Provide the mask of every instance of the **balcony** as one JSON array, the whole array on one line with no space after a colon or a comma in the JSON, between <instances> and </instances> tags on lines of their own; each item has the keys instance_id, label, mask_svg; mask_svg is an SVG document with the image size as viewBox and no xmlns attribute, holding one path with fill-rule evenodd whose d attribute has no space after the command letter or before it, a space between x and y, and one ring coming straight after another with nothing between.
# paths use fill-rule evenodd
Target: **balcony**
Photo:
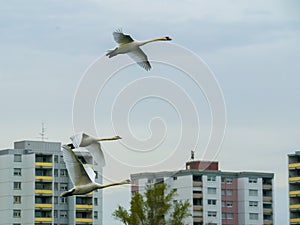
<instances>
[{"instance_id":1,"label":"balcony","mask_svg":"<svg viewBox=\"0 0 300 225\"><path fill-rule=\"evenodd\" d=\"M35 204L35 208L52 208L52 204Z\"/></svg>"},{"instance_id":2,"label":"balcony","mask_svg":"<svg viewBox=\"0 0 300 225\"><path fill-rule=\"evenodd\" d=\"M88 223L88 222L92 223L93 221L93 219L91 218L76 218L76 222L81 223Z\"/></svg>"},{"instance_id":3,"label":"balcony","mask_svg":"<svg viewBox=\"0 0 300 225\"><path fill-rule=\"evenodd\" d=\"M194 193L193 196L193 198L202 198L203 196L203 194L199 193Z\"/></svg>"},{"instance_id":4,"label":"balcony","mask_svg":"<svg viewBox=\"0 0 300 225\"><path fill-rule=\"evenodd\" d=\"M35 176L36 181L37 180L41 180L52 181L53 179L53 177L51 176Z\"/></svg>"},{"instance_id":5,"label":"balcony","mask_svg":"<svg viewBox=\"0 0 300 225\"><path fill-rule=\"evenodd\" d=\"M263 184L263 189L266 190L272 190L272 185L270 184Z\"/></svg>"},{"instance_id":6,"label":"balcony","mask_svg":"<svg viewBox=\"0 0 300 225\"><path fill-rule=\"evenodd\" d=\"M194 205L193 207L193 211L202 211L203 210L203 206L201 205Z\"/></svg>"},{"instance_id":7,"label":"balcony","mask_svg":"<svg viewBox=\"0 0 300 225\"><path fill-rule=\"evenodd\" d=\"M272 202L272 197L270 196L263 196L263 202Z\"/></svg>"},{"instance_id":8,"label":"balcony","mask_svg":"<svg viewBox=\"0 0 300 225\"><path fill-rule=\"evenodd\" d=\"M300 218L292 218L291 220L290 218L290 223L299 223L300 222Z\"/></svg>"},{"instance_id":9,"label":"balcony","mask_svg":"<svg viewBox=\"0 0 300 225\"><path fill-rule=\"evenodd\" d=\"M290 169L300 168L300 163L291 163L293 164L289 164L288 167Z\"/></svg>"},{"instance_id":10,"label":"balcony","mask_svg":"<svg viewBox=\"0 0 300 225\"><path fill-rule=\"evenodd\" d=\"M271 215L273 211L272 208L263 208L263 213L267 215Z\"/></svg>"},{"instance_id":11,"label":"balcony","mask_svg":"<svg viewBox=\"0 0 300 225\"><path fill-rule=\"evenodd\" d=\"M35 192L35 194L47 194L52 195L53 191L51 190L46 190L42 189L44 190L40 189L36 189Z\"/></svg>"},{"instance_id":12,"label":"balcony","mask_svg":"<svg viewBox=\"0 0 300 225\"><path fill-rule=\"evenodd\" d=\"M35 217L35 222L52 222L52 218L51 217L47 218L49 217Z\"/></svg>"},{"instance_id":13,"label":"balcony","mask_svg":"<svg viewBox=\"0 0 300 225\"><path fill-rule=\"evenodd\" d=\"M297 191L290 191L289 194L290 196L295 195L300 195L300 190L295 190Z\"/></svg>"},{"instance_id":14,"label":"balcony","mask_svg":"<svg viewBox=\"0 0 300 225\"><path fill-rule=\"evenodd\" d=\"M53 165L53 163L49 162L35 162L35 166L44 167L52 167Z\"/></svg>"},{"instance_id":15,"label":"balcony","mask_svg":"<svg viewBox=\"0 0 300 225\"><path fill-rule=\"evenodd\" d=\"M193 187L202 187L202 181L193 181Z\"/></svg>"},{"instance_id":16,"label":"balcony","mask_svg":"<svg viewBox=\"0 0 300 225\"><path fill-rule=\"evenodd\" d=\"M194 223L199 222L203 222L203 218L199 217L193 217L193 221Z\"/></svg>"},{"instance_id":17,"label":"balcony","mask_svg":"<svg viewBox=\"0 0 300 225\"><path fill-rule=\"evenodd\" d=\"M263 225L272 225L273 223L273 221L271 220L263 220Z\"/></svg>"},{"instance_id":18,"label":"balcony","mask_svg":"<svg viewBox=\"0 0 300 225\"><path fill-rule=\"evenodd\" d=\"M295 182L300 181L300 177L291 177L287 180L289 180L289 182Z\"/></svg>"},{"instance_id":19,"label":"balcony","mask_svg":"<svg viewBox=\"0 0 300 225\"><path fill-rule=\"evenodd\" d=\"M292 204L291 206L290 204L290 209L300 209L300 204Z\"/></svg>"},{"instance_id":20,"label":"balcony","mask_svg":"<svg viewBox=\"0 0 300 225\"><path fill-rule=\"evenodd\" d=\"M92 209L93 207L93 205L81 204L76 204L76 209Z\"/></svg>"}]
</instances>

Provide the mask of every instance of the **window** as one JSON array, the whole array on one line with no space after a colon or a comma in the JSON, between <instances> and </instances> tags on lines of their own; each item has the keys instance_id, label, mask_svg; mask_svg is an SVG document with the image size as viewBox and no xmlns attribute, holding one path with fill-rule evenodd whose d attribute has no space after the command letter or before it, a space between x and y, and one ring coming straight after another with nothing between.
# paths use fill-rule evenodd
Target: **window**
<instances>
[{"instance_id":1,"label":"window","mask_svg":"<svg viewBox=\"0 0 300 225\"><path fill-rule=\"evenodd\" d=\"M222 219L226 219L226 213L222 213Z\"/></svg>"},{"instance_id":2,"label":"window","mask_svg":"<svg viewBox=\"0 0 300 225\"><path fill-rule=\"evenodd\" d=\"M256 201L249 201L249 206L252 207L257 207L258 206L258 202Z\"/></svg>"},{"instance_id":3,"label":"window","mask_svg":"<svg viewBox=\"0 0 300 225\"><path fill-rule=\"evenodd\" d=\"M233 202L231 201L227 201L226 203L226 207L232 207L233 206Z\"/></svg>"},{"instance_id":4,"label":"window","mask_svg":"<svg viewBox=\"0 0 300 225\"><path fill-rule=\"evenodd\" d=\"M207 200L208 204L209 205L216 205L216 200L214 199L209 199Z\"/></svg>"},{"instance_id":5,"label":"window","mask_svg":"<svg viewBox=\"0 0 300 225\"><path fill-rule=\"evenodd\" d=\"M249 196L258 196L258 190L253 189L249 189Z\"/></svg>"},{"instance_id":6,"label":"window","mask_svg":"<svg viewBox=\"0 0 300 225\"><path fill-rule=\"evenodd\" d=\"M21 168L14 168L14 176L21 176Z\"/></svg>"},{"instance_id":7,"label":"window","mask_svg":"<svg viewBox=\"0 0 300 225\"><path fill-rule=\"evenodd\" d=\"M207 175L207 181L216 181L216 176L209 175L208 177Z\"/></svg>"},{"instance_id":8,"label":"window","mask_svg":"<svg viewBox=\"0 0 300 225\"><path fill-rule=\"evenodd\" d=\"M258 220L258 213L250 213L249 215L249 219L252 220Z\"/></svg>"},{"instance_id":9,"label":"window","mask_svg":"<svg viewBox=\"0 0 300 225\"><path fill-rule=\"evenodd\" d=\"M68 184L66 183L61 183L60 186L60 190L64 191L68 190Z\"/></svg>"},{"instance_id":10,"label":"window","mask_svg":"<svg viewBox=\"0 0 300 225\"><path fill-rule=\"evenodd\" d=\"M225 181L225 177L221 177L221 183L224 183Z\"/></svg>"},{"instance_id":11,"label":"window","mask_svg":"<svg viewBox=\"0 0 300 225\"><path fill-rule=\"evenodd\" d=\"M234 217L233 213L227 213L226 216L227 219L233 219Z\"/></svg>"},{"instance_id":12,"label":"window","mask_svg":"<svg viewBox=\"0 0 300 225\"><path fill-rule=\"evenodd\" d=\"M57 177L58 177L58 169L54 169L54 176Z\"/></svg>"},{"instance_id":13,"label":"window","mask_svg":"<svg viewBox=\"0 0 300 225\"><path fill-rule=\"evenodd\" d=\"M58 155L54 155L54 162L57 163L58 163Z\"/></svg>"},{"instance_id":14,"label":"window","mask_svg":"<svg viewBox=\"0 0 300 225\"><path fill-rule=\"evenodd\" d=\"M60 176L65 177L67 176L67 170L65 169L61 169L60 172Z\"/></svg>"},{"instance_id":15,"label":"window","mask_svg":"<svg viewBox=\"0 0 300 225\"><path fill-rule=\"evenodd\" d=\"M21 204L21 196L14 196L13 199L13 204Z\"/></svg>"},{"instance_id":16,"label":"window","mask_svg":"<svg viewBox=\"0 0 300 225\"><path fill-rule=\"evenodd\" d=\"M233 190L231 189L227 189L226 192L227 197L228 196L232 196L233 192Z\"/></svg>"},{"instance_id":17,"label":"window","mask_svg":"<svg viewBox=\"0 0 300 225\"><path fill-rule=\"evenodd\" d=\"M16 218L20 218L21 216L21 210L13 210L13 217Z\"/></svg>"},{"instance_id":18,"label":"window","mask_svg":"<svg viewBox=\"0 0 300 225\"><path fill-rule=\"evenodd\" d=\"M58 197L54 197L54 204L58 204Z\"/></svg>"},{"instance_id":19,"label":"window","mask_svg":"<svg viewBox=\"0 0 300 225\"><path fill-rule=\"evenodd\" d=\"M257 183L257 178L249 178L248 182L249 180L249 183Z\"/></svg>"},{"instance_id":20,"label":"window","mask_svg":"<svg viewBox=\"0 0 300 225\"><path fill-rule=\"evenodd\" d=\"M226 184L232 184L232 180L233 182L232 178L226 178Z\"/></svg>"},{"instance_id":21,"label":"window","mask_svg":"<svg viewBox=\"0 0 300 225\"><path fill-rule=\"evenodd\" d=\"M60 198L61 200L62 205L63 204L67 204L67 199L69 198Z\"/></svg>"},{"instance_id":22,"label":"window","mask_svg":"<svg viewBox=\"0 0 300 225\"><path fill-rule=\"evenodd\" d=\"M94 198L94 205L97 206L98 204L98 198Z\"/></svg>"},{"instance_id":23,"label":"window","mask_svg":"<svg viewBox=\"0 0 300 225\"><path fill-rule=\"evenodd\" d=\"M223 208L224 207L226 206L226 202L224 201L221 202Z\"/></svg>"},{"instance_id":24,"label":"window","mask_svg":"<svg viewBox=\"0 0 300 225\"><path fill-rule=\"evenodd\" d=\"M98 211L94 211L94 219L98 219Z\"/></svg>"},{"instance_id":25,"label":"window","mask_svg":"<svg viewBox=\"0 0 300 225\"><path fill-rule=\"evenodd\" d=\"M58 216L58 211L56 210L54 210L54 218L57 218Z\"/></svg>"},{"instance_id":26,"label":"window","mask_svg":"<svg viewBox=\"0 0 300 225\"><path fill-rule=\"evenodd\" d=\"M225 190L223 188L221 191L221 195L224 196L225 194Z\"/></svg>"},{"instance_id":27,"label":"window","mask_svg":"<svg viewBox=\"0 0 300 225\"><path fill-rule=\"evenodd\" d=\"M14 162L22 162L22 155L20 154L14 154Z\"/></svg>"},{"instance_id":28,"label":"window","mask_svg":"<svg viewBox=\"0 0 300 225\"><path fill-rule=\"evenodd\" d=\"M216 217L217 216L217 212L215 211L208 211L208 217Z\"/></svg>"},{"instance_id":29,"label":"window","mask_svg":"<svg viewBox=\"0 0 300 225\"><path fill-rule=\"evenodd\" d=\"M14 182L13 186L14 184L14 190L21 190L21 182Z\"/></svg>"},{"instance_id":30,"label":"window","mask_svg":"<svg viewBox=\"0 0 300 225\"><path fill-rule=\"evenodd\" d=\"M65 210L60 210L60 218L67 218L67 211Z\"/></svg>"},{"instance_id":31,"label":"window","mask_svg":"<svg viewBox=\"0 0 300 225\"><path fill-rule=\"evenodd\" d=\"M210 187L208 187L207 192L209 194L216 194L216 188Z\"/></svg>"}]
</instances>

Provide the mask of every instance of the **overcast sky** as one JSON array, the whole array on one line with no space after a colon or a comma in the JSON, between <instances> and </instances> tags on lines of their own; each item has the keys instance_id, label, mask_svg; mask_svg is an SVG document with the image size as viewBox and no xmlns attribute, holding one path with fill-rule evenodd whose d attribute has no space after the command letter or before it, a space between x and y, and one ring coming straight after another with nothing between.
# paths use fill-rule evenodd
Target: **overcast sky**
<instances>
[{"instance_id":1,"label":"overcast sky","mask_svg":"<svg viewBox=\"0 0 300 225\"><path fill-rule=\"evenodd\" d=\"M300 78L296 71L300 71L300 22L299 1L291 1L177 1L113 1L84 0L66 1L43 1L31 0L25 1L11 1L1 1L0 16L0 69L1 131L0 149L11 148L14 141L28 139L37 140L41 127L41 122L45 122L47 139L53 141L68 142L76 127L72 119L75 96L90 68L96 68L95 63L109 61L103 57L106 50L114 48L116 44L112 37L112 31L119 28L136 39L141 40L168 35L173 39L170 45L154 43L144 48L150 60L155 60L155 50L159 49L164 53L164 49L170 46L186 49L199 57L209 69L207 73L212 77L219 86L226 106L226 129L223 143L210 160L219 160L221 170L227 171L262 171L275 173L275 225L288 224L287 154L300 148ZM105 85L94 106L94 118L96 130L100 136L115 135L115 131L125 139L119 143L104 143L104 150L108 160L103 176L113 179L122 179L132 172L142 172L154 169L151 165L156 164L156 169L175 169L188 158L193 146L197 158L201 158L207 143L212 124L208 98L205 92L195 85L194 80L170 66L152 62L153 69L148 73L134 64L116 73ZM104 191L104 224L120 224L110 217L117 204L128 204L130 195L128 186ZM124 90L136 90L137 98L142 96L147 86L146 96L152 91L158 96L142 99L139 103L127 102L134 105L126 111L111 111L112 104L120 102L116 97L123 96ZM156 153L163 158L158 158L159 162L149 161L144 168L134 149L142 141L145 152ZM178 153L174 149L180 141L187 147L179 152L187 157L175 165L169 159ZM133 156L118 158L118 151L131 148ZM186 124L190 129L186 137L181 132ZM166 98L176 94L187 98L176 97L174 102ZM99 69L99 76L107 76L104 69ZM126 113L127 122L121 125L123 117L122 113ZM193 132L201 126L201 133ZM127 56L117 56L116 61ZM177 87L179 91L168 91ZM194 111L189 115L188 107ZM116 199L116 193L121 197Z\"/></svg>"}]
</instances>

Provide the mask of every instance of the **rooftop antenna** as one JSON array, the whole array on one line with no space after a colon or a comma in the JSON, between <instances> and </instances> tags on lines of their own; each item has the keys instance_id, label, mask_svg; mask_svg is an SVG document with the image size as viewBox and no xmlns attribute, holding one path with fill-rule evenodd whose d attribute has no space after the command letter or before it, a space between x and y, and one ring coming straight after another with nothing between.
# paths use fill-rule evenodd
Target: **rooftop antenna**
<instances>
[{"instance_id":1,"label":"rooftop antenna","mask_svg":"<svg viewBox=\"0 0 300 225\"><path fill-rule=\"evenodd\" d=\"M46 132L45 131L46 129L44 125L44 122L42 122L42 125L41 132L39 132L40 137L39 138L43 141L48 138L44 137L46 136Z\"/></svg>"},{"instance_id":2,"label":"rooftop antenna","mask_svg":"<svg viewBox=\"0 0 300 225\"><path fill-rule=\"evenodd\" d=\"M191 153L191 160L194 160L194 155L195 151L192 150Z\"/></svg>"}]
</instances>

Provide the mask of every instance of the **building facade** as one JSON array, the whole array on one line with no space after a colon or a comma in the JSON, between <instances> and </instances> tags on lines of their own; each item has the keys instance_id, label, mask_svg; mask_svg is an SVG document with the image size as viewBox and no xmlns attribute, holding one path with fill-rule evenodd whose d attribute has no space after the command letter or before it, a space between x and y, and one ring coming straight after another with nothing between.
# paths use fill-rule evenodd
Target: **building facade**
<instances>
[{"instance_id":1,"label":"building facade","mask_svg":"<svg viewBox=\"0 0 300 225\"><path fill-rule=\"evenodd\" d=\"M273 202L273 173L247 172L223 172L218 169L218 162L191 161L186 163L186 169L178 171L171 171L148 173L131 174L132 184L132 193L139 192L144 193L146 185L165 182L170 190L175 188L177 195L175 201L188 199L192 207L190 209L191 217L187 218L186 223L196 225L269 225L274 224L273 219L273 211L274 207Z\"/></svg>"},{"instance_id":2,"label":"building facade","mask_svg":"<svg viewBox=\"0 0 300 225\"><path fill-rule=\"evenodd\" d=\"M295 151L295 153L289 154L288 157L288 171L289 179L288 177L289 187L289 210L290 224L293 225L300 225L300 151Z\"/></svg>"},{"instance_id":3,"label":"building facade","mask_svg":"<svg viewBox=\"0 0 300 225\"><path fill-rule=\"evenodd\" d=\"M14 142L14 149L8 149L0 150L0 225L34 225L69 225L80 224L90 225L102 223L102 190L95 191L87 195L75 196L64 198L60 197L61 193L69 189L73 186L69 177L63 158L61 150L61 143L57 142L31 141ZM76 153L83 163L93 164L92 157L85 151ZM102 184L101 177L96 176L96 181Z\"/></svg>"}]
</instances>

